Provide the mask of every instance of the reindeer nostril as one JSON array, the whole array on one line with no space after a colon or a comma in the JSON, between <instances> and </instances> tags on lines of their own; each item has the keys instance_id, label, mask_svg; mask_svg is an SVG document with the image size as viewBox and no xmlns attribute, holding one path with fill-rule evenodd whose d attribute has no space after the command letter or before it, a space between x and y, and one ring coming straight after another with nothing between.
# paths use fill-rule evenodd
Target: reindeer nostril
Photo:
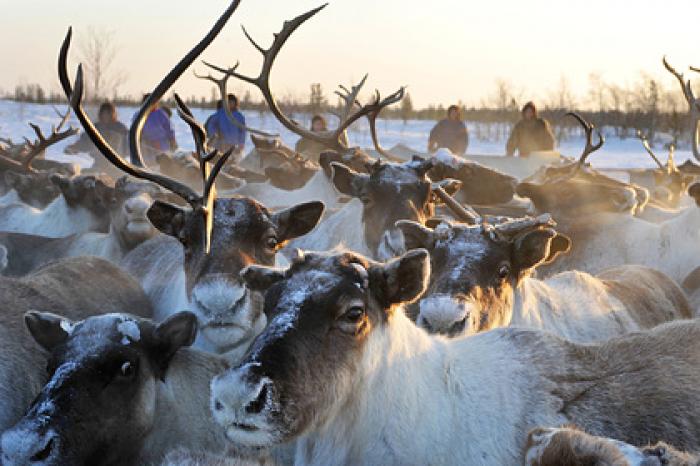
<instances>
[{"instance_id":1,"label":"reindeer nostril","mask_svg":"<svg viewBox=\"0 0 700 466\"><path fill-rule=\"evenodd\" d=\"M249 403L245 408L247 413L252 414L259 414L263 409L265 405L267 399L268 393L268 385L264 384L255 400Z\"/></svg>"},{"instance_id":2,"label":"reindeer nostril","mask_svg":"<svg viewBox=\"0 0 700 466\"><path fill-rule=\"evenodd\" d=\"M30 459L31 462L38 462L46 460L50 455L51 451L53 447L54 440L52 437L47 443L43 449L33 455Z\"/></svg>"},{"instance_id":3,"label":"reindeer nostril","mask_svg":"<svg viewBox=\"0 0 700 466\"><path fill-rule=\"evenodd\" d=\"M218 400L215 400L214 409L217 411L222 411L224 408L223 404Z\"/></svg>"}]
</instances>

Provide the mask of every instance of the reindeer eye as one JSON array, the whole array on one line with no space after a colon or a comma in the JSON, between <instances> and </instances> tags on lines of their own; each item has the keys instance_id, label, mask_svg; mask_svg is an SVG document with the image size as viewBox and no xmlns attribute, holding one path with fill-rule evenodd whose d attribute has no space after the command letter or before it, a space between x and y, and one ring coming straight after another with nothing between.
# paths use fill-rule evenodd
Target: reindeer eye
<instances>
[{"instance_id":1,"label":"reindeer eye","mask_svg":"<svg viewBox=\"0 0 700 466\"><path fill-rule=\"evenodd\" d=\"M272 250L276 249L278 245L278 241L277 238L273 237L268 237L265 241L265 245L268 249Z\"/></svg>"},{"instance_id":2,"label":"reindeer eye","mask_svg":"<svg viewBox=\"0 0 700 466\"><path fill-rule=\"evenodd\" d=\"M498 278L502 280L506 279L510 274L510 268L508 265L504 264L502 265L501 265L498 271Z\"/></svg>"},{"instance_id":3,"label":"reindeer eye","mask_svg":"<svg viewBox=\"0 0 700 466\"><path fill-rule=\"evenodd\" d=\"M120 378L125 379L131 379L135 376L136 372L136 366L132 362L126 361L120 366L119 373Z\"/></svg>"},{"instance_id":4,"label":"reindeer eye","mask_svg":"<svg viewBox=\"0 0 700 466\"><path fill-rule=\"evenodd\" d=\"M367 205L371 203L372 201L370 197L368 196L361 196L360 199L363 204Z\"/></svg>"},{"instance_id":5,"label":"reindeer eye","mask_svg":"<svg viewBox=\"0 0 700 466\"><path fill-rule=\"evenodd\" d=\"M364 308L359 306L353 306L344 314L343 318L348 321L353 323L357 323L364 317L365 313Z\"/></svg>"}]
</instances>

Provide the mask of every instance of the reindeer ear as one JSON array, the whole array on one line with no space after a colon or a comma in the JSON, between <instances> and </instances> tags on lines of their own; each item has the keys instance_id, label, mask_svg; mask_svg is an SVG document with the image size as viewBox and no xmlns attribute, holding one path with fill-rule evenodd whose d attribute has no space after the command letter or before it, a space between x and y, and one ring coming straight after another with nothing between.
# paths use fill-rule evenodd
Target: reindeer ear
<instances>
[{"instance_id":1,"label":"reindeer ear","mask_svg":"<svg viewBox=\"0 0 700 466\"><path fill-rule=\"evenodd\" d=\"M428 286L430 274L430 263L428 250L423 249L414 249L397 258L393 259L385 264L373 266L370 270L370 285L373 289L381 305L387 310L396 304L413 302L423 294Z\"/></svg>"},{"instance_id":2,"label":"reindeer ear","mask_svg":"<svg viewBox=\"0 0 700 466\"><path fill-rule=\"evenodd\" d=\"M319 159L319 164L322 168L324 172L327 177L332 179L333 175L333 171L332 162L340 162L342 159L342 155L335 151L327 151L321 152Z\"/></svg>"},{"instance_id":3,"label":"reindeer ear","mask_svg":"<svg viewBox=\"0 0 700 466\"><path fill-rule=\"evenodd\" d=\"M571 248L572 241L568 236L558 233L552 240L550 247L550 252L544 263L547 264L552 262L561 254L565 254L569 252Z\"/></svg>"},{"instance_id":4,"label":"reindeer ear","mask_svg":"<svg viewBox=\"0 0 700 466\"><path fill-rule=\"evenodd\" d=\"M430 229L417 222L408 220L399 220L394 225L403 233L406 250L423 248L428 249L432 249L434 245L433 231Z\"/></svg>"},{"instance_id":5,"label":"reindeer ear","mask_svg":"<svg viewBox=\"0 0 700 466\"><path fill-rule=\"evenodd\" d=\"M240 274L241 278L249 289L257 291L264 291L277 282L284 278L284 272L275 268L257 265L250 265L243 269Z\"/></svg>"},{"instance_id":6,"label":"reindeer ear","mask_svg":"<svg viewBox=\"0 0 700 466\"><path fill-rule=\"evenodd\" d=\"M313 201L304 203L294 206L273 214L272 219L274 223L278 226L279 242L286 241L304 235L313 229L318 223L324 211L325 207L323 203L319 201Z\"/></svg>"},{"instance_id":7,"label":"reindeer ear","mask_svg":"<svg viewBox=\"0 0 700 466\"><path fill-rule=\"evenodd\" d=\"M568 237L561 235L551 228L545 228L524 233L516 237L514 241L514 264L522 271L533 268L539 265L553 261L560 253L567 252L570 248L571 242Z\"/></svg>"},{"instance_id":8,"label":"reindeer ear","mask_svg":"<svg viewBox=\"0 0 700 466\"><path fill-rule=\"evenodd\" d=\"M368 175L363 174L359 174L342 163L332 162L331 166L333 170L332 177L333 185L343 194L354 197L358 197L361 192L362 185L366 182Z\"/></svg>"},{"instance_id":9,"label":"reindeer ear","mask_svg":"<svg viewBox=\"0 0 700 466\"><path fill-rule=\"evenodd\" d=\"M696 205L700 207L700 183L693 183L688 189L688 194L695 200L696 204Z\"/></svg>"},{"instance_id":10,"label":"reindeer ear","mask_svg":"<svg viewBox=\"0 0 700 466\"><path fill-rule=\"evenodd\" d=\"M146 214L149 220L160 232L179 239L184 227L187 211L179 206L158 200L155 200Z\"/></svg>"},{"instance_id":11,"label":"reindeer ear","mask_svg":"<svg viewBox=\"0 0 700 466\"><path fill-rule=\"evenodd\" d=\"M41 346L48 351L52 351L53 349L67 340L74 325L75 324L68 319L52 313L35 311L27 311L24 316L25 325L36 342Z\"/></svg>"},{"instance_id":12,"label":"reindeer ear","mask_svg":"<svg viewBox=\"0 0 700 466\"><path fill-rule=\"evenodd\" d=\"M194 343L197 333L198 326L196 316L190 312L184 311L172 315L162 322L158 324L153 333L154 344L156 349L156 357L161 370L161 379L162 379L172 358L180 348L190 346Z\"/></svg>"}]
</instances>

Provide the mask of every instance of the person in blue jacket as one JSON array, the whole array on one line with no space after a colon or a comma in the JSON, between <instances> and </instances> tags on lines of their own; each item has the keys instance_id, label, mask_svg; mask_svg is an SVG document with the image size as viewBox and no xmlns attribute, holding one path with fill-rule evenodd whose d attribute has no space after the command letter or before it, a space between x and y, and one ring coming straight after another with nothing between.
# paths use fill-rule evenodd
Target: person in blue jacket
<instances>
[{"instance_id":1,"label":"person in blue jacket","mask_svg":"<svg viewBox=\"0 0 700 466\"><path fill-rule=\"evenodd\" d=\"M205 127L212 146L221 151L226 151L233 147L232 160L240 160L244 150L247 132L245 128L246 121L244 116L239 110L239 105L237 97L232 94L228 94L228 100L229 108L233 116L240 125L236 125L230 121L223 106L223 101L217 102L217 111L206 120Z\"/></svg>"},{"instance_id":2,"label":"person in blue jacket","mask_svg":"<svg viewBox=\"0 0 700 466\"><path fill-rule=\"evenodd\" d=\"M145 156L150 157L166 152L173 152L178 148L174 131L168 113L158 104L154 104L151 108L143 127L141 135L141 145ZM150 96L147 93L142 100L144 101Z\"/></svg>"}]
</instances>

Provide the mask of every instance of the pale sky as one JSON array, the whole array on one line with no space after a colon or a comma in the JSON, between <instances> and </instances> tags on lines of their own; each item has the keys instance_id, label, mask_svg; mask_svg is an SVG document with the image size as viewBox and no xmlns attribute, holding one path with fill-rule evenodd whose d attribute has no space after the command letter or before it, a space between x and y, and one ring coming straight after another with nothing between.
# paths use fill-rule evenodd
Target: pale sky
<instances>
[{"instance_id":1,"label":"pale sky","mask_svg":"<svg viewBox=\"0 0 700 466\"><path fill-rule=\"evenodd\" d=\"M524 91L525 98L543 98L558 87L561 75L566 76L576 94L586 95L589 73L600 73L604 80L623 83L636 81L642 71L661 77L668 86L675 84L659 62L664 53L679 70L690 64L700 67L700 4L697 0L633 1L496 0L484 1L436 0L332 0L329 6L301 27L286 44L273 70L272 84L275 94L306 96L311 82L320 82L328 96L338 83L348 83L370 73L367 87L389 93L405 83L416 105L461 101L475 105L494 92L496 79L505 78ZM76 36L72 57L79 55L75 44L90 26L114 31L119 51L113 60L128 76L123 91L136 94L149 90L191 46L203 36L229 2L225 0L92 0L0 0L2 19L0 30L0 90L11 91L18 82L39 82L43 87L58 89L55 58L68 26L73 25ZM203 58L225 66L241 61L240 71L256 75L261 58L239 30L242 23L263 46L267 46L284 21L318 5L324 0L245 0ZM183 95L210 95L211 84L197 81L189 71L174 87ZM233 82L233 90L241 92L246 85ZM259 98L257 90L251 87L252 96Z\"/></svg>"}]
</instances>

